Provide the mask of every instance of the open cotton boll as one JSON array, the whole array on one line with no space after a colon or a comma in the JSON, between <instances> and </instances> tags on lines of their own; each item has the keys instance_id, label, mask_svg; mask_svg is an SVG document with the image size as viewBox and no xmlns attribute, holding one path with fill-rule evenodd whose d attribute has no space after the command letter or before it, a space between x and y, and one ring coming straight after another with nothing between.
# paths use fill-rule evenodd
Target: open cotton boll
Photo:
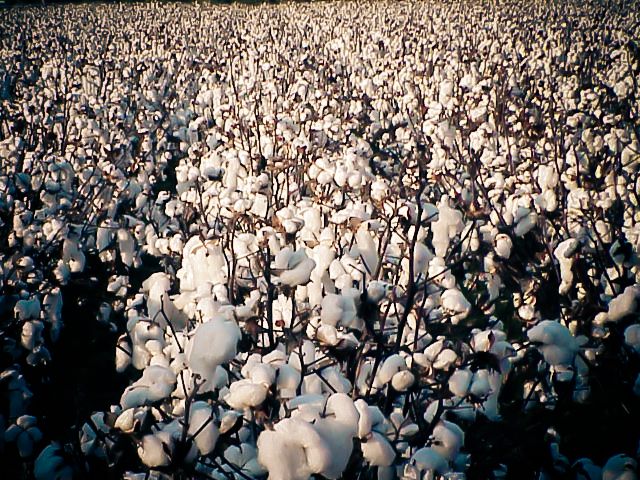
<instances>
[{"instance_id":1,"label":"open cotton boll","mask_svg":"<svg viewBox=\"0 0 640 480\"><path fill-rule=\"evenodd\" d=\"M198 450L201 455L206 455L213 451L219 436L219 431L217 426L214 422L215 418L211 406L207 403L203 401L197 401L192 403L190 412L188 433L193 440Z\"/></svg>"},{"instance_id":2,"label":"open cotton boll","mask_svg":"<svg viewBox=\"0 0 640 480\"><path fill-rule=\"evenodd\" d=\"M623 292L611 300L608 306L608 310L606 316L606 321L612 322L616 322L629 315L635 313L638 309L638 304L640 300L640 287L634 285L625 288Z\"/></svg>"},{"instance_id":3,"label":"open cotton boll","mask_svg":"<svg viewBox=\"0 0 640 480\"><path fill-rule=\"evenodd\" d=\"M360 257L365 267L365 269L370 275L374 275L377 271L379 260L376 245L368 230L369 226L366 222L363 222L358 229L355 236Z\"/></svg>"},{"instance_id":4,"label":"open cotton boll","mask_svg":"<svg viewBox=\"0 0 640 480\"><path fill-rule=\"evenodd\" d=\"M232 360L237 355L237 345L241 337L241 331L234 320L230 320L222 316L218 316L198 326L193 333L185 351L189 367L193 373L199 375L204 384L202 385L203 391L210 391L214 386L217 367Z\"/></svg>"},{"instance_id":5,"label":"open cotton boll","mask_svg":"<svg viewBox=\"0 0 640 480\"><path fill-rule=\"evenodd\" d=\"M624 335L625 339L625 343L638 352L640 352L640 324L633 324L625 329Z\"/></svg>"},{"instance_id":6,"label":"open cotton boll","mask_svg":"<svg viewBox=\"0 0 640 480\"><path fill-rule=\"evenodd\" d=\"M120 400L120 405L125 409L143 405L147 405L163 399L167 398L175 388L176 380L176 376L174 372L166 367L158 365L151 365L146 367L141 378L125 389Z\"/></svg>"},{"instance_id":7,"label":"open cotton boll","mask_svg":"<svg viewBox=\"0 0 640 480\"><path fill-rule=\"evenodd\" d=\"M409 389L415 382L415 377L412 372L406 370L402 370L393 375L391 382L392 387L399 392L403 392Z\"/></svg>"},{"instance_id":8,"label":"open cotton boll","mask_svg":"<svg viewBox=\"0 0 640 480\"><path fill-rule=\"evenodd\" d=\"M396 454L393 448L387 439L379 433L374 431L371 436L361 442L361 448L364 459L372 466L390 466L394 461Z\"/></svg>"},{"instance_id":9,"label":"open cotton boll","mask_svg":"<svg viewBox=\"0 0 640 480\"><path fill-rule=\"evenodd\" d=\"M258 453L258 461L269 471L269 480L307 480L311 474L323 472L331 463L331 450L322 437L311 424L297 418L287 418L275 424L275 430L265 430L259 435L257 443Z\"/></svg>"},{"instance_id":10,"label":"open cotton boll","mask_svg":"<svg viewBox=\"0 0 640 480\"><path fill-rule=\"evenodd\" d=\"M450 288L443 293L441 297L441 303L445 312L452 314L451 321L453 324L457 324L461 320L465 319L469 314L471 310L471 304L457 288Z\"/></svg>"},{"instance_id":11,"label":"open cotton boll","mask_svg":"<svg viewBox=\"0 0 640 480\"><path fill-rule=\"evenodd\" d=\"M44 328L44 323L40 321L31 320L24 323L22 327L20 339L21 339L21 344L25 349L33 351L35 347L43 343L42 335Z\"/></svg>"},{"instance_id":12,"label":"open cotton boll","mask_svg":"<svg viewBox=\"0 0 640 480\"><path fill-rule=\"evenodd\" d=\"M181 331L185 326L187 321L187 317L183 312L179 310L171 299L168 293L171 287L169 276L162 272L158 272L151 275L148 279L143 282L143 289L147 294L147 309L149 317L166 328L167 319L171 322L174 328Z\"/></svg>"},{"instance_id":13,"label":"open cotton boll","mask_svg":"<svg viewBox=\"0 0 640 480\"><path fill-rule=\"evenodd\" d=\"M559 293L563 295L567 294L573 285L573 280L574 276L572 270L573 260L573 256L579 244L578 240L571 238L559 243L554 251L554 255L558 261L560 266L561 282L559 289Z\"/></svg>"},{"instance_id":14,"label":"open cotton boll","mask_svg":"<svg viewBox=\"0 0 640 480\"><path fill-rule=\"evenodd\" d=\"M432 441L431 448L449 461L453 461L458 454L464 442L464 432L457 424L442 419L434 429L431 437Z\"/></svg>"},{"instance_id":15,"label":"open cotton boll","mask_svg":"<svg viewBox=\"0 0 640 480\"><path fill-rule=\"evenodd\" d=\"M68 267L71 273L78 273L83 271L85 267L85 256L80 247L78 241L68 238L63 241L63 253L62 260Z\"/></svg>"},{"instance_id":16,"label":"open cotton boll","mask_svg":"<svg viewBox=\"0 0 640 480\"><path fill-rule=\"evenodd\" d=\"M307 256L305 250L299 250L289 257L284 271L279 274L278 278L282 284L293 287L299 285L304 285L308 283L311 277L312 272L316 266L315 261Z\"/></svg>"},{"instance_id":17,"label":"open cotton boll","mask_svg":"<svg viewBox=\"0 0 640 480\"><path fill-rule=\"evenodd\" d=\"M143 436L141 441L137 449L138 455L143 463L147 466L152 468L165 466L169 465L171 460L168 451L172 450L173 443L170 438L163 432L159 432L156 434L150 434Z\"/></svg>"},{"instance_id":18,"label":"open cotton boll","mask_svg":"<svg viewBox=\"0 0 640 480\"><path fill-rule=\"evenodd\" d=\"M382 386L388 384L396 373L408 369L405 359L400 354L393 354L386 358L380 367L376 378L378 385Z\"/></svg>"},{"instance_id":19,"label":"open cotton boll","mask_svg":"<svg viewBox=\"0 0 640 480\"><path fill-rule=\"evenodd\" d=\"M495 250L498 256L504 259L508 259L511 255L512 246L513 246L512 242L509 236L505 234L497 234L495 241Z\"/></svg>"},{"instance_id":20,"label":"open cotton boll","mask_svg":"<svg viewBox=\"0 0 640 480\"><path fill-rule=\"evenodd\" d=\"M541 343L540 349L544 357L545 361L551 365L570 365L579 349L578 343L571 333L568 328L555 321L549 320L545 320L536 325L526 333L530 341Z\"/></svg>"},{"instance_id":21,"label":"open cotton boll","mask_svg":"<svg viewBox=\"0 0 640 480\"><path fill-rule=\"evenodd\" d=\"M14 308L14 313L20 321L31 319L35 319L39 318L41 310L41 305L40 300L36 297L29 300L25 299L18 300Z\"/></svg>"},{"instance_id":22,"label":"open cotton boll","mask_svg":"<svg viewBox=\"0 0 640 480\"><path fill-rule=\"evenodd\" d=\"M450 471L449 465L446 459L437 451L429 447L423 447L414 453L405 468L405 475L411 475L410 478L420 479L423 478L429 478L429 473L432 477L435 475L442 475Z\"/></svg>"},{"instance_id":23,"label":"open cotton boll","mask_svg":"<svg viewBox=\"0 0 640 480\"><path fill-rule=\"evenodd\" d=\"M347 326L350 325L357 315L357 311L354 298L348 296L337 294L327 294L323 299L321 303L321 320L323 324L334 326L343 325Z\"/></svg>"},{"instance_id":24,"label":"open cotton boll","mask_svg":"<svg viewBox=\"0 0 640 480\"><path fill-rule=\"evenodd\" d=\"M638 478L637 473L637 463L635 459L623 454L619 454L608 459L602 470L602 480L635 480Z\"/></svg>"},{"instance_id":25,"label":"open cotton boll","mask_svg":"<svg viewBox=\"0 0 640 480\"><path fill-rule=\"evenodd\" d=\"M16 423L10 426L4 433L4 441L15 443L19 454L23 458L30 457L33 453L35 445L42 439L42 434L37 425L37 421L35 417L27 415L24 415L17 418Z\"/></svg>"},{"instance_id":26,"label":"open cotton boll","mask_svg":"<svg viewBox=\"0 0 640 480\"><path fill-rule=\"evenodd\" d=\"M459 397L464 397L468 394L474 374L470 370L466 369L458 369L453 373L449 379L448 383L449 389L453 394Z\"/></svg>"},{"instance_id":27,"label":"open cotton boll","mask_svg":"<svg viewBox=\"0 0 640 480\"><path fill-rule=\"evenodd\" d=\"M336 393L331 395L327 401L325 412L327 416L318 420L314 425L316 430L330 450L330 461L321 471L317 472L330 479L336 479L341 477L349 461L353 448L353 440L357 435L359 414L353 402L349 396L343 393Z\"/></svg>"},{"instance_id":28,"label":"open cotton boll","mask_svg":"<svg viewBox=\"0 0 640 480\"><path fill-rule=\"evenodd\" d=\"M232 383L230 386L229 391L224 397L224 401L233 408L237 410L244 410L248 408L255 407L263 403L266 398L269 388L269 387L262 384L253 383L250 379L243 379Z\"/></svg>"},{"instance_id":29,"label":"open cotton boll","mask_svg":"<svg viewBox=\"0 0 640 480\"><path fill-rule=\"evenodd\" d=\"M71 480L74 476L74 471L72 467L65 462L66 455L61 445L56 442L53 442L42 450L35 461L33 473L36 480Z\"/></svg>"}]
</instances>

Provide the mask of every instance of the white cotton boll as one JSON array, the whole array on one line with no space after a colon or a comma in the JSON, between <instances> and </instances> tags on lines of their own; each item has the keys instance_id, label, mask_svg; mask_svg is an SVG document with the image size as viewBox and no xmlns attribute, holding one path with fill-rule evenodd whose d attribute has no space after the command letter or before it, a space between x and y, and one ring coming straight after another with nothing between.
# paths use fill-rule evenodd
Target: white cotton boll
<instances>
[{"instance_id":1,"label":"white cotton boll","mask_svg":"<svg viewBox=\"0 0 640 480\"><path fill-rule=\"evenodd\" d=\"M148 467L152 468L157 467L166 466L170 464L170 458L168 454L165 450L168 446L168 442L161 433L155 434L145 435L142 439L138 447L137 451L141 461Z\"/></svg>"},{"instance_id":2,"label":"white cotton boll","mask_svg":"<svg viewBox=\"0 0 640 480\"><path fill-rule=\"evenodd\" d=\"M246 379L242 379L231 384L229 389L229 393L224 397L224 401L233 408L237 410L242 410L260 405L266 398L268 391L268 386L254 383L250 380Z\"/></svg>"},{"instance_id":3,"label":"white cotton boll","mask_svg":"<svg viewBox=\"0 0 640 480\"><path fill-rule=\"evenodd\" d=\"M253 382L257 384L261 384L269 388L275 381L276 377L276 372L275 368L270 365L263 363L259 363L250 369L248 378Z\"/></svg>"},{"instance_id":4,"label":"white cotton boll","mask_svg":"<svg viewBox=\"0 0 640 480\"><path fill-rule=\"evenodd\" d=\"M237 345L241 337L241 332L235 321L219 316L200 325L195 329L186 349L186 355L189 366L193 373L199 375L205 381L204 392L213 387L212 383L215 379L216 368L231 361L237 355Z\"/></svg>"},{"instance_id":5,"label":"white cotton boll","mask_svg":"<svg viewBox=\"0 0 640 480\"><path fill-rule=\"evenodd\" d=\"M357 399L354 403L354 407L355 406L359 415L357 436L362 439L368 436L371 432L373 424L373 417L370 410L369 406L365 400L361 399Z\"/></svg>"},{"instance_id":6,"label":"white cotton boll","mask_svg":"<svg viewBox=\"0 0 640 480\"><path fill-rule=\"evenodd\" d=\"M471 310L471 305L469 302L459 290L455 288L451 288L444 292L441 297L441 303L444 310L452 313L451 321L455 324L468 316Z\"/></svg>"},{"instance_id":7,"label":"white cotton boll","mask_svg":"<svg viewBox=\"0 0 640 480\"><path fill-rule=\"evenodd\" d=\"M129 341L126 335L123 335L119 337L117 344L115 354L115 358L116 372L121 373L126 370L131 363L132 359L132 349Z\"/></svg>"},{"instance_id":8,"label":"white cotton boll","mask_svg":"<svg viewBox=\"0 0 640 480\"><path fill-rule=\"evenodd\" d=\"M624 454L620 454L612 457L607 461L602 470L602 480L634 480L638 479L636 470L637 468L637 462L632 458Z\"/></svg>"},{"instance_id":9,"label":"white cotton boll","mask_svg":"<svg viewBox=\"0 0 640 480\"><path fill-rule=\"evenodd\" d=\"M573 280L574 276L572 270L573 260L572 256L573 256L579 244L578 240L571 238L559 243L554 251L554 255L558 261L560 266L561 284L559 287L559 293L563 295L567 294L573 285Z\"/></svg>"},{"instance_id":10,"label":"white cotton boll","mask_svg":"<svg viewBox=\"0 0 640 480\"><path fill-rule=\"evenodd\" d=\"M464 433L460 427L456 424L442 419L434 429L431 437L432 439L432 443L431 448L449 461L453 461L458 454L464 442Z\"/></svg>"},{"instance_id":11,"label":"white cotton boll","mask_svg":"<svg viewBox=\"0 0 640 480\"><path fill-rule=\"evenodd\" d=\"M551 365L568 365L572 363L575 356L579 349L578 343L571 333L568 328L555 321L545 320L536 325L526 333L530 341L541 343L540 349L544 357L545 361Z\"/></svg>"},{"instance_id":12,"label":"white cotton boll","mask_svg":"<svg viewBox=\"0 0 640 480\"><path fill-rule=\"evenodd\" d=\"M17 301L14 310L14 314L22 321L30 319L37 319L40 315L41 310L41 306L40 302L38 298L33 298L29 300L23 299Z\"/></svg>"},{"instance_id":13,"label":"white cotton boll","mask_svg":"<svg viewBox=\"0 0 640 480\"><path fill-rule=\"evenodd\" d=\"M490 375L489 371L485 369L481 369L474 373L472 382L469 389L469 393L475 397L481 399L486 398L491 392L491 385L489 379Z\"/></svg>"},{"instance_id":14,"label":"white cotton boll","mask_svg":"<svg viewBox=\"0 0 640 480\"><path fill-rule=\"evenodd\" d=\"M344 325L350 325L357 315L357 311L354 299L343 295L335 294L327 294L323 299L321 303L321 320L323 324L330 325L335 327L339 324Z\"/></svg>"},{"instance_id":15,"label":"white cotton boll","mask_svg":"<svg viewBox=\"0 0 640 480\"><path fill-rule=\"evenodd\" d=\"M394 374L391 380L391 384L396 391L403 392L407 390L414 384L415 380L415 376L411 372L407 370L403 370Z\"/></svg>"},{"instance_id":16,"label":"white cotton boll","mask_svg":"<svg viewBox=\"0 0 640 480\"><path fill-rule=\"evenodd\" d=\"M279 278L282 284L290 286L304 285L308 283L311 277L311 273L314 269L316 265L314 260L306 256L304 252L304 257L297 263L293 265L290 263L288 267L289 269L281 273L278 278Z\"/></svg>"},{"instance_id":17,"label":"white cotton boll","mask_svg":"<svg viewBox=\"0 0 640 480\"><path fill-rule=\"evenodd\" d=\"M277 383L277 388L282 398L293 398L296 394L296 390L300 384L301 378L300 372L289 364L284 364L278 368Z\"/></svg>"},{"instance_id":18,"label":"white cotton boll","mask_svg":"<svg viewBox=\"0 0 640 480\"><path fill-rule=\"evenodd\" d=\"M495 250L498 256L502 258L507 259L511 256L511 252L513 244L509 236L505 234L497 234L495 241Z\"/></svg>"},{"instance_id":19,"label":"white cotton boll","mask_svg":"<svg viewBox=\"0 0 640 480\"><path fill-rule=\"evenodd\" d=\"M459 397L465 397L469 393L469 389L474 375L470 370L466 369L458 369L453 373L449 379L448 383L449 389L453 394Z\"/></svg>"},{"instance_id":20,"label":"white cotton boll","mask_svg":"<svg viewBox=\"0 0 640 480\"><path fill-rule=\"evenodd\" d=\"M393 462L396 455L393 448L384 436L377 432L372 432L371 436L361 443L361 449L365 460L372 466L390 466Z\"/></svg>"},{"instance_id":21,"label":"white cotton boll","mask_svg":"<svg viewBox=\"0 0 640 480\"><path fill-rule=\"evenodd\" d=\"M379 260L376 245L368 230L368 225L364 222L358 229L355 236L356 238L356 244L366 271L371 275L375 275L377 271Z\"/></svg>"},{"instance_id":22,"label":"white cotton boll","mask_svg":"<svg viewBox=\"0 0 640 480\"><path fill-rule=\"evenodd\" d=\"M206 455L210 453L214 450L219 434L218 428L214 422L214 417L212 409L210 405L203 401L197 401L192 403L189 419L189 424L188 433L193 439L198 450L201 455Z\"/></svg>"},{"instance_id":23,"label":"white cotton boll","mask_svg":"<svg viewBox=\"0 0 640 480\"><path fill-rule=\"evenodd\" d=\"M625 339L625 343L640 353L640 324L633 324L625 329L624 335Z\"/></svg>"},{"instance_id":24,"label":"white cotton boll","mask_svg":"<svg viewBox=\"0 0 640 480\"><path fill-rule=\"evenodd\" d=\"M63 255L62 259L72 273L78 273L83 271L85 267L85 255L81 250L77 241L66 238L63 243Z\"/></svg>"},{"instance_id":25,"label":"white cotton boll","mask_svg":"<svg viewBox=\"0 0 640 480\"><path fill-rule=\"evenodd\" d=\"M413 266L415 275L424 274L430 266L430 262L434 259L434 254L424 243L419 242L415 244L414 253L414 259Z\"/></svg>"},{"instance_id":26,"label":"white cotton boll","mask_svg":"<svg viewBox=\"0 0 640 480\"><path fill-rule=\"evenodd\" d=\"M315 337L321 344L329 346L337 346L339 342L339 334L334 326L325 324L321 324L316 330Z\"/></svg>"},{"instance_id":27,"label":"white cotton boll","mask_svg":"<svg viewBox=\"0 0 640 480\"><path fill-rule=\"evenodd\" d=\"M38 345L42 344L42 334L44 330L44 326L43 322L39 321L31 320L33 321L28 321L23 324L21 334L21 345L26 349L32 351Z\"/></svg>"},{"instance_id":28,"label":"white cotton boll","mask_svg":"<svg viewBox=\"0 0 640 480\"><path fill-rule=\"evenodd\" d=\"M430 478L427 476L423 477L423 474L430 474L432 478L435 475L442 475L450 471L450 470L447 460L438 452L432 448L428 447L423 447L414 453L405 469L405 475L410 472L415 474L414 478Z\"/></svg>"},{"instance_id":29,"label":"white cotton boll","mask_svg":"<svg viewBox=\"0 0 640 480\"><path fill-rule=\"evenodd\" d=\"M269 473L269 480L308 480L312 472L310 471L306 461L305 451L301 446L294 443L284 435L279 432L270 430L264 430L259 436L257 441L258 455L258 461Z\"/></svg>"},{"instance_id":30,"label":"white cotton boll","mask_svg":"<svg viewBox=\"0 0 640 480\"><path fill-rule=\"evenodd\" d=\"M611 300L608 306L607 317L607 321L612 322L616 322L629 315L635 313L638 309L638 302L640 298L640 287L636 286L630 286L625 288L624 292Z\"/></svg>"},{"instance_id":31,"label":"white cotton boll","mask_svg":"<svg viewBox=\"0 0 640 480\"><path fill-rule=\"evenodd\" d=\"M133 266L133 263L136 251L136 244L135 240L129 231L121 228L117 233L118 242L118 246L120 253L120 257L123 264L129 267Z\"/></svg>"},{"instance_id":32,"label":"white cotton boll","mask_svg":"<svg viewBox=\"0 0 640 480\"><path fill-rule=\"evenodd\" d=\"M514 234L518 237L522 237L532 230L537 224L538 217L536 211L530 211L528 214L519 220L514 230Z\"/></svg>"},{"instance_id":33,"label":"white cotton boll","mask_svg":"<svg viewBox=\"0 0 640 480\"><path fill-rule=\"evenodd\" d=\"M438 220L431 224L433 235L432 244L435 250L435 255L444 258L448 249L450 240L452 239L464 229L464 224L461 212L452 208L448 205L449 198L445 195L438 206Z\"/></svg>"},{"instance_id":34,"label":"white cotton boll","mask_svg":"<svg viewBox=\"0 0 640 480\"><path fill-rule=\"evenodd\" d=\"M134 428L136 420L136 408L130 408L121 412L117 418L114 424L114 428L118 429L126 433L132 432Z\"/></svg>"},{"instance_id":35,"label":"white cotton boll","mask_svg":"<svg viewBox=\"0 0 640 480\"><path fill-rule=\"evenodd\" d=\"M148 404L167 398L175 388L176 380L176 374L168 368L158 365L151 365L146 367L141 378L125 389L120 400L120 405L125 409Z\"/></svg>"},{"instance_id":36,"label":"white cotton boll","mask_svg":"<svg viewBox=\"0 0 640 480\"><path fill-rule=\"evenodd\" d=\"M437 370L447 370L456 362L458 358L456 352L450 349L443 349L438 355L433 363L433 368Z\"/></svg>"},{"instance_id":37,"label":"white cotton boll","mask_svg":"<svg viewBox=\"0 0 640 480\"><path fill-rule=\"evenodd\" d=\"M347 394L337 393L329 396L326 409L327 413L333 413L335 417L325 417L316 422L315 429L328 447L330 451L330 461L319 473L329 479L336 479L341 477L350 459L353 448L353 438L357 435L358 425L358 414L353 402Z\"/></svg>"},{"instance_id":38,"label":"white cotton boll","mask_svg":"<svg viewBox=\"0 0 640 480\"><path fill-rule=\"evenodd\" d=\"M405 359L401 355L397 354L393 354L386 358L380 367L378 371L377 378L377 382L381 385L385 385L390 382L393 376L400 371L408 369Z\"/></svg>"}]
</instances>

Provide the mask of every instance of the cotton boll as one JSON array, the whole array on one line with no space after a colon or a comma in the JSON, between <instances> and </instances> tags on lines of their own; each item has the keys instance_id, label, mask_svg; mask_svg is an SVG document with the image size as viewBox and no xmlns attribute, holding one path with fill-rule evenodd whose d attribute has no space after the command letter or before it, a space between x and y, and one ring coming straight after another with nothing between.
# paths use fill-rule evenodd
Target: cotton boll
<instances>
[{"instance_id":1,"label":"cotton boll","mask_svg":"<svg viewBox=\"0 0 640 480\"><path fill-rule=\"evenodd\" d=\"M620 454L612 457L607 461L602 470L602 480L637 480L637 462L632 458L624 454Z\"/></svg>"},{"instance_id":2,"label":"cotton boll","mask_svg":"<svg viewBox=\"0 0 640 480\"><path fill-rule=\"evenodd\" d=\"M244 379L232 383L230 387L229 392L224 398L224 401L233 408L237 410L242 410L260 405L266 398L268 391L268 386L261 384L257 384L248 379Z\"/></svg>"},{"instance_id":3,"label":"cotton boll","mask_svg":"<svg viewBox=\"0 0 640 480\"><path fill-rule=\"evenodd\" d=\"M261 432L257 440L258 456L258 461L269 473L269 480L308 480L312 472L307 463L307 458L304 447L296 443L292 439L278 431L266 430ZM284 420L279 423L290 421L291 420Z\"/></svg>"},{"instance_id":4,"label":"cotton boll","mask_svg":"<svg viewBox=\"0 0 640 480\"><path fill-rule=\"evenodd\" d=\"M415 380L415 376L411 372L407 370L403 370L394 374L392 378L391 383L394 389L400 392L403 392L407 390L414 384Z\"/></svg>"},{"instance_id":5,"label":"cotton boll","mask_svg":"<svg viewBox=\"0 0 640 480\"><path fill-rule=\"evenodd\" d=\"M5 441L15 443L20 457L24 458L29 457L33 454L35 446L42 438L42 433L38 428L36 418L28 415L23 415L18 418L15 424L10 426L4 433L4 437Z\"/></svg>"},{"instance_id":6,"label":"cotton boll","mask_svg":"<svg viewBox=\"0 0 640 480\"><path fill-rule=\"evenodd\" d=\"M467 317L471 310L471 305L469 302L459 290L455 288L452 288L447 290L442 294L441 299L442 306L444 310L453 314L451 318L452 323L456 324L461 320Z\"/></svg>"},{"instance_id":7,"label":"cotton boll","mask_svg":"<svg viewBox=\"0 0 640 480\"><path fill-rule=\"evenodd\" d=\"M74 471L72 467L66 464L65 457L66 455L62 447L58 443L53 442L42 450L35 461L33 473L36 480L71 480L74 476Z\"/></svg>"},{"instance_id":8,"label":"cotton boll","mask_svg":"<svg viewBox=\"0 0 640 480\"><path fill-rule=\"evenodd\" d=\"M472 379L473 379L473 372L467 369L457 369L451 376L448 383L449 389L453 394L459 397L464 397L468 394Z\"/></svg>"},{"instance_id":9,"label":"cotton boll","mask_svg":"<svg viewBox=\"0 0 640 480\"><path fill-rule=\"evenodd\" d=\"M423 447L415 452L409 461L405 468L405 475L409 474L413 474L412 478L424 478L423 474L442 475L450 471L450 470L447 460L438 452L432 448L428 447Z\"/></svg>"},{"instance_id":10,"label":"cotton boll","mask_svg":"<svg viewBox=\"0 0 640 480\"><path fill-rule=\"evenodd\" d=\"M377 377L376 379L379 385L385 385L389 383L395 374L408 368L405 359L401 355L397 354L393 354L385 359L378 371Z\"/></svg>"},{"instance_id":11,"label":"cotton boll","mask_svg":"<svg viewBox=\"0 0 640 480\"><path fill-rule=\"evenodd\" d=\"M132 359L132 349L129 341L126 335L121 335L118 340L117 343L115 355L116 372L121 373L126 370L131 363Z\"/></svg>"},{"instance_id":12,"label":"cotton boll","mask_svg":"<svg viewBox=\"0 0 640 480\"><path fill-rule=\"evenodd\" d=\"M145 368L141 378L126 389L125 390L120 400L121 408L125 409L143 405L147 405L166 398L169 396L175 387L176 381L176 374L168 368L158 365L152 365Z\"/></svg>"},{"instance_id":13,"label":"cotton boll","mask_svg":"<svg viewBox=\"0 0 640 480\"><path fill-rule=\"evenodd\" d=\"M32 320L24 323L22 327L21 336L21 345L26 349L32 351L35 347L39 345L43 342L42 335L44 328L44 324L40 321Z\"/></svg>"},{"instance_id":14,"label":"cotton boll","mask_svg":"<svg viewBox=\"0 0 640 480\"><path fill-rule=\"evenodd\" d=\"M640 352L640 324L633 324L625 329L624 335L625 339L625 343L638 352Z\"/></svg>"},{"instance_id":15,"label":"cotton boll","mask_svg":"<svg viewBox=\"0 0 640 480\"><path fill-rule=\"evenodd\" d=\"M155 434L145 435L142 439L138 447L137 451L141 461L148 467L152 468L166 466L170 464L170 458L168 454L165 450L169 447L169 442L164 438L165 436L160 434Z\"/></svg>"},{"instance_id":16,"label":"cotton boll","mask_svg":"<svg viewBox=\"0 0 640 480\"><path fill-rule=\"evenodd\" d=\"M511 255L512 246L512 242L509 236L505 234L497 234L495 241L495 250L498 256L504 259L508 259Z\"/></svg>"},{"instance_id":17,"label":"cotton boll","mask_svg":"<svg viewBox=\"0 0 640 480\"><path fill-rule=\"evenodd\" d=\"M549 320L546 320L541 322L527 332L527 335L530 341L541 343L540 349L544 357L545 361L551 365L567 365L571 364L579 348L577 341L566 327L557 322Z\"/></svg>"},{"instance_id":18,"label":"cotton boll","mask_svg":"<svg viewBox=\"0 0 640 480\"><path fill-rule=\"evenodd\" d=\"M199 325L193 333L186 350L187 361L192 372L206 382L203 386L204 391L210 390L213 386L217 367L232 360L237 355L237 345L241 337L241 332L235 321L219 316Z\"/></svg>"},{"instance_id":19,"label":"cotton boll","mask_svg":"<svg viewBox=\"0 0 640 480\"><path fill-rule=\"evenodd\" d=\"M450 368L457 360L457 356L456 352L450 349L443 349L437 356L433 364L433 368L437 370L446 370Z\"/></svg>"},{"instance_id":20,"label":"cotton boll","mask_svg":"<svg viewBox=\"0 0 640 480\"><path fill-rule=\"evenodd\" d=\"M361 258L367 272L372 276L377 272L378 264L379 262L377 250L375 243L368 231L368 225L364 222L358 229L355 236L356 238L356 244Z\"/></svg>"},{"instance_id":21,"label":"cotton boll","mask_svg":"<svg viewBox=\"0 0 640 480\"><path fill-rule=\"evenodd\" d=\"M432 441L431 449L438 453L443 457L449 461L453 461L458 454L464 442L464 433L460 427L456 424L442 419L434 429L431 437Z\"/></svg>"},{"instance_id":22,"label":"cotton boll","mask_svg":"<svg viewBox=\"0 0 640 480\"><path fill-rule=\"evenodd\" d=\"M191 406L191 410L189 418L189 426L188 433L193 439L198 450L201 455L206 455L214 450L219 434L218 428L214 422L214 415L211 407L208 403L201 401L196 401Z\"/></svg>"},{"instance_id":23,"label":"cotton boll","mask_svg":"<svg viewBox=\"0 0 640 480\"><path fill-rule=\"evenodd\" d=\"M371 436L361 442L361 448L364 459L372 466L390 466L394 461L396 454L393 448L384 436L377 432L372 432Z\"/></svg>"},{"instance_id":24,"label":"cotton boll","mask_svg":"<svg viewBox=\"0 0 640 480\"><path fill-rule=\"evenodd\" d=\"M572 257L580 243L575 239L567 239L559 244L554 251L554 255L559 263L562 282L559 288L559 293L563 295L567 294L573 284L573 274L572 269L573 261Z\"/></svg>"},{"instance_id":25,"label":"cotton boll","mask_svg":"<svg viewBox=\"0 0 640 480\"><path fill-rule=\"evenodd\" d=\"M625 288L624 292L611 300L608 306L608 310L606 319L610 322L616 322L628 315L635 313L638 309L638 304L640 297L640 287L636 286L630 286Z\"/></svg>"},{"instance_id":26,"label":"cotton boll","mask_svg":"<svg viewBox=\"0 0 640 480\"><path fill-rule=\"evenodd\" d=\"M572 466L572 470L577 472L576 475L576 480L602 480L602 469L598 466L593 463L593 461L587 458L581 458L576 461Z\"/></svg>"},{"instance_id":27,"label":"cotton boll","mask_svg":"<svg viewBox=\"0 0 640 480\"><path fill-rule=\"evenodd\" d=\"M311 277L311 273L314 269L316 265L315 261L307 256L303 249L302 251L303 255L296 255L291 258L287 265L287 269L278 276L279 279L282 284L293 287L299 285L304 285L308 283Z\"/></svg>"}]
</instances>

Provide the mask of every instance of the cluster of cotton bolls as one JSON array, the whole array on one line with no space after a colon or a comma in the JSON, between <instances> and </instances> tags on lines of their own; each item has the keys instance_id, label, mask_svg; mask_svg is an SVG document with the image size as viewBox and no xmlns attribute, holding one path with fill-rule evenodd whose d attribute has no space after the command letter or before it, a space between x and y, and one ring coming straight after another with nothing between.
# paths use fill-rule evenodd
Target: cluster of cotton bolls
<instances>
[{"instance_id":1,"label":"cluster of cotton bolls","mask_svg":"<svg viewBox=\"0 0 640 480\"><path fill-rule=\"evenodd\" d=\"M2 359L0 378L0 450L15 474L46 480L110 472L124 478L309 479L529 478L637 479L640 413L640 161L638 11L630 5L442 2L396 2L294 3L256 6L155 3L6 9L0 13L5 32L0 38L0 296ZM64 434L46 425L54 414L37 395L61 365L55 354L82 332L89 346L101 344L94 331L108 332L109 366L127 386L77 410Z\"/></svg>"}]
</instances>

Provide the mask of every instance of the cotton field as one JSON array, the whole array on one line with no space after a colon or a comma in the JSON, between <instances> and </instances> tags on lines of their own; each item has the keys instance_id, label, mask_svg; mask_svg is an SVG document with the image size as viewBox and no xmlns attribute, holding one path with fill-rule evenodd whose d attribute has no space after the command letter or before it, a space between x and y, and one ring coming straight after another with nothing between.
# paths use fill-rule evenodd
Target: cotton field
<instances>
[{"instance_id":1,"label":"cotton field","mask_svg":"<svg viewBox=\"0 0 640 480\"><path fill-rule=\"evenodd\" d=\"M25 6L0 9L0 469L2 478L47 480L76 478L268 480L345 479L637 479L640 456L640 7L636 1L448 1L428 0L241 4L145 2Z\"/></svg>"}]
</instances>

